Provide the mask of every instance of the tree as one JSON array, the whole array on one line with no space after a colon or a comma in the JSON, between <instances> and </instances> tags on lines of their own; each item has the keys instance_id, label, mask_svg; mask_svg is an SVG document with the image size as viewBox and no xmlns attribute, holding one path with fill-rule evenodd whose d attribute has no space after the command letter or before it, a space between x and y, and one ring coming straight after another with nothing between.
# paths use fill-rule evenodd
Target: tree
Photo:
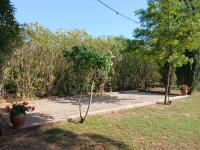
<instances>
[{"instance_id":1,"label":"tree","mask_svg":"<svg viewBox=\"0 0 200 150\"><path fill-rule=\"evenodd\" d=\"M118 74L118 85L119 89L136 89L136 88L144 91L147 90L147 85L154 83L157 81L160 81L159 78L158 66L150 56L146 47L146 46L142 40L133 40L122 38L118 39L122 41L123 41L124 49L121 53L121 60L117 65L115 73Z\"/></svg>"},{"instance_id":2,"label":"tree","mask_svg":"<svg viewBox=\"0 0 200 150\"><path fill-rule=\"evenodd\" d=\"M20 32L19 26L15 19L14 15L15 9L11 3L10 0L1 0L0 3L0 70L2 69L3 63L5 60L11 53L16 45L16 43L18 42L19 34L19 30Z\"/></svg>"},{"instance_id":3,"label":"tree","mask_svg":"<svg viewBox=\"0 0 200 150\"><path fill-rule=\"evenodd\" d=\"M79 101L80 121L82 124L87 117L93 97L93 91L95 83L96 78L98 78L98 74L101 70L106 76L111 68L112 63L111 58L112 58L112 54L111 52L103 53L103 54L96 51L88 47L82 46L75 46L70 49L68 49L64 50L64 56L66 60L73 64L75 79L77 79L80 84L79 88L80 96L78 103ZM88 92L88 91L89 86L90 88L90 100L89 100L87 109L85 115L82 115L81 100L84 92Z\"/></svg>"},{"instance_id":4,"label":"tree","mask_svg":"<svg viewBox=\"0 0 200 150\"><path fill-rule=\"evenodd\" d=\"M59 47L58 42L58 37L54 34L48 30L43 27L36 24L32 24L21 27L21 37L26 40L21 47L15 49L10 58L6 61L4 69L4 73L3 75L4 81L3 81L5 89L9 90L16 93L18 97L40 96L46 96L50 93L52 94L53 89L55 80L55 73L57 69L56 65L61 63L64 58L60 56L62 56L62 50L58 51Z\"/></svg>"},{"instance_id":5,"label":"tree","mask_svg":"<svg viewBox=\"0 0 200 150\"><path fill-rule=\"evenodd\" d=\"M176 70L177 82L178 85L186 84L187 85L190 87L189 94L191 94L194 89L199 89L200 81L200 50L193 50L192 52L186 51L185 55L188 57L193 59L193 64L189 64L189 63L177 68Z\"/></svg>"},{"instance_id":6,"label":"tree","mask_svg":"<svg viewBox=\"0 0 200 150\"><path fill-rule=\"evenodd\" d=\"M169 102L170 81L172 77L172 72L173 68L179 67L189 62L192 63L192 59L189 59L185 54L186 49L192 50L199 47L200 32L199 27L200 29L200 13L193 14L187 12L191 12L184 1L178 0L148 0L148 7L146 10L142 9L136 12L140 19L141 27L135 30L135 37L145 40L152 54L158 62L161 67L166 66L167 72L166 80L167 82L165 86L165 97L164 104L170 103Z\"/></svg>"},{"instance_id":7,"label":"tree","mask_svg":"<svg viewBox=\"0 0 200 150\"><path fill-rule=\"evenodd\" d=\"M193 59L194 63L192 64L187 63L189 64L184 65L181 67L177 68L176 72L177 78L177 84L179 85L183 84L187 84L190 88L189 93L190 95L195 88L199 88L200 80L200 75L199 77L200 71L200 50L199 48L192 51L188 50L185 53L186 56ZM186 6L188 12L189 12L194 16L200 13L200 2L197 0L183 0Z\"/></svg>"}]
</instances>

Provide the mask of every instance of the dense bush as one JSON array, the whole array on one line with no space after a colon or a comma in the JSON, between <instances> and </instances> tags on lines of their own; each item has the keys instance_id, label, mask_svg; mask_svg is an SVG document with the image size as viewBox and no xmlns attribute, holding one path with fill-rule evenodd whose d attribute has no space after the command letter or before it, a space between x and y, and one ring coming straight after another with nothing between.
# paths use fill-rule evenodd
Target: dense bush
<instances>
[{"instance_id":1,"label":"dense bush","mask_svg":"<svg viewBox=\"0 0 200 150\"><path fill-rule=\"evenodd\" d=\"M177 83L178 85L185 84L189 86L191 90L188 92L191 93L194 89L200 90L200 52L199 50L195 50L191 52L186 50L185 55L188 57L193 59L193 63L192 64L190 63L187 64L182 66L182 67L177 68L176 72L177 78Z\"/></svg>"},{"instance_id":2,"label":"dense bush","mask_svg":"<svg viewBox=\"0 0 200 150\"><path fill-rule=\"evenodd\" d=\"M145 90L148 84L153 84L160 81L160 76L158 70L157 64L153 62L146 62L136 55L128 53L124 53L123 55L122 53L121 59L116 65L115 70L115 74L113 78L114 82L114 88L117 89L121 90L128 89L138 89Z\"/></svg>"},{"instance_id":3,"label":"dense bush","mask_svg":"<svg viewBox=\"0 0 200 150\"><path fill-rule=\"evenodd\" d=\"M123 49L121 53L116 59L117 60L114 66L114 69L115 73L113 77L113 85L114 89L124 90L125 89L137 89L146 90L148 84L154 84L160 82L160 78L159 69L157 64L152 57L148 53L147 49L142 41L125 39L121 38L117 38L118 42L119 40L123 41L123 45L124 45Z\"/></svg>"},{"instance_id":4,"label":"dense bush","mask_svg":"<svg viewBox=\"0 0 200 150\"><path fill-rule=\"evenodd\" d=\"M10 0L1 0L0 3L0 86L2 83L2 71L5 61L10 55L13 52L14 48L20 44L20 38L19 34L20 30L19 25L16 21L14 16L15 12L15 9ZM0 87L2 87L1 85Z\"/></svg>"},{"instance_id":5,"label":"dense bush","mask_svg":"<svg viewBox=\"0 0 200 150\"><path fill-rule=\"evenodd\" d=\"M21 47L16 49L4 67L4 86L7 91L12 91L21 97L32 96L65 95L72 94L76 94L80 83L75 78L76 76L72 64L64 59L63 54L63 49L69 49L74 46L87 46L99 52L104 52L111 51L114 56L113 60L113 66L112 70L108 75L106 83L106 89L109 90L123 89L144 88L148 84L159 82L159 75L157 65L155 62L149 60L149 57L145 57L142 52L145 50L137 46L134 40L128 40L122 37L97 37L95 38L91 36L84 31L75 30L70 32L64 30L60 30L57 32L52 32L37 24L31 24L23 27L22 37L24 38L24 43Z\"/></svg>"}]
</instances>

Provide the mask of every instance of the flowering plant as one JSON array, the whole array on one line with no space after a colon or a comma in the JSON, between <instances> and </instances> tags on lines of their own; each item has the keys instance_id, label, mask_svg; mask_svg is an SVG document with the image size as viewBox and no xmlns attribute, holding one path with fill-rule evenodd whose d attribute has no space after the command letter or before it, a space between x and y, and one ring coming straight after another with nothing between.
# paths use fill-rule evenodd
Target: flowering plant
<instances>
[{"instance_id":1,"label":"flowering plant","mask_svg":"<svg viewBox=\"0 0 200 150\"><path fill-rule=\"evenodd\" d=\"M11 106L13 107L7 106L6 106L5 110L11 114L9 115L15 116L23 114L26 114L26 112L33 111L35 110L35 107L28 106L28 102L18 102L20 103L16 103Z\"/></svg>"}]
</instances>

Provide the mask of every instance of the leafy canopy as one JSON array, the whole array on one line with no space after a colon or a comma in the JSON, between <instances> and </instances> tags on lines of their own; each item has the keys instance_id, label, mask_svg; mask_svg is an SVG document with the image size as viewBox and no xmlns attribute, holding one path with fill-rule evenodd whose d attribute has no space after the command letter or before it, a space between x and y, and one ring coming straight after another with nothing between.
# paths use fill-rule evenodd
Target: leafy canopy
<instances>
[{"instance_id":1,"label":"leafy canopy","mask_svg":"<svg viewBox=\"0 0 200 150\"><path fill-rule=\"evenodd\" d=\"M98 52L88 47L82 46L75 46L70 49L68 49L64 50L64 56L66 59L68 61L72 63L74 70L76 73L77 78L79 79L80 83L82 83L81 86L83 86L83 84L87 84L89 81L94 80L97 75L98 72L101 71L106 75L110 71L112 64L112 54L111 52L103 53Z\"/></svg>"},{"instance_id":2,"label":"leafy canopy","mask_svg":"<svg viewBox=\"0 0 200 150\"><path fill-rule=\"evenodd\" d=\"M0 63L2 63L7 56L11 53L16 44L17 40L19 37L19 26L14 17L14 10L15 10L13 6L10 1L11 0L1 0L0 3Z\"/></svg>"},{"instance_id":3,"label":"leafy canopy","mask_svg":"<svg viewBox=\"0 0 200 150\"><path fill-rule=\"evenodd\" d=\"M148 0L148 7L146 10L142 9L137 11L136 13L139 17L141 25L141 27L135 30L135 37L144 40L148 46L156 60L163 66L166 62L173 64L174 67L182 66L184 64L188 63L189 60L192 64L192 60L185 56L185 49L191 50L195 49L200 46L199 44L200 36L200 12L197 10L195 14L188 5L184 1L180 0ZM199 1L194 0L196 3L195 7L199 7Z\"/></svg>"}]
</instances>

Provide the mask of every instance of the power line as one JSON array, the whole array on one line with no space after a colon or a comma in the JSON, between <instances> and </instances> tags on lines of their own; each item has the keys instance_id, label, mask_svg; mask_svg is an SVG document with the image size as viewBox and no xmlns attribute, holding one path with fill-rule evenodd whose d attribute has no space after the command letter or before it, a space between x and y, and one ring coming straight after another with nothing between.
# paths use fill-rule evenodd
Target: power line
<instances>
[{"instance_id":1,"label":"power line","mask_svg":"<svg viewBox=\"0 0 200 150\"><path fill-rule=\"evenodd\" d=\"M118 15L119 15L130 21L135 22L133 23L138 23L136 21L130 18L125 15L124 15L118 11L109 6L100 0L96 0L100 3L114 12Z\"/></svg>"}]
</instances>

